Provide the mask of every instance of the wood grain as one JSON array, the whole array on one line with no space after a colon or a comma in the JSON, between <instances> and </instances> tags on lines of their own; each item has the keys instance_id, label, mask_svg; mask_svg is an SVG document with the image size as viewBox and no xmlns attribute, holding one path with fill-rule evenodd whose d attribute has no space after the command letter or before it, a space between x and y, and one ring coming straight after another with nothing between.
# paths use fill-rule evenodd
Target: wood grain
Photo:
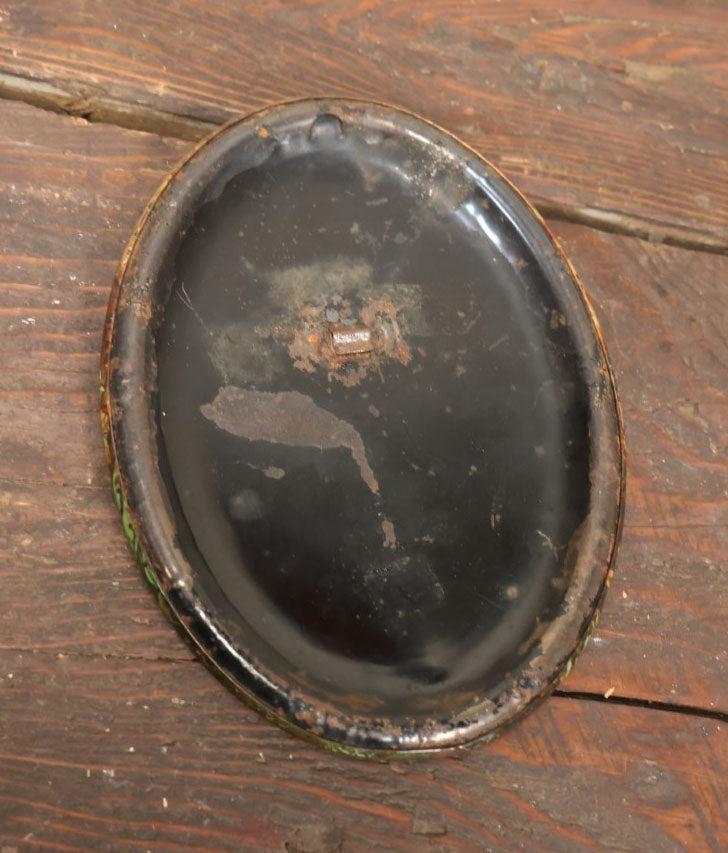
<instances>
[{"instance_id":1,"label":"wood grain","mask_svg":"<svg viewBox=\"0 0 728 853\"><path fill-rule=\"evenodd\" d=\"M597 10L589 0L532 3L527 0L427 0L413 4L394 0L275 2L262 3L201 0L120 0L111 7L81 0L53 3L42 0L8 0L0 11L0 72L51 86L37 96L75 113L130 124L134 104L142 106L138 126L174 129L188 137L204 130L188 119L216 122L280 99L323 94L363 97L402 104L456 132L490 158L532 195L542 197L563 216L635 230L660 240L677 227L684 245L701 244L728 251L728 56L725 51L728 11L724 4L619 0ZM7 89L20 98L26 82Z\"/></svg>"},{"instance_id":2,"label":"wood grain","mask_svg":"<svg viewBox=\"0 0 728 853\"><path fill-rule=\"evenodd\" d=\"M728 270L725 260L563 225L556 232L584 280L602 324L616 376L625 422L628 461L627 502L623 540L618 559L616 584L608 597L598 631L568 686L602 692L614 686L617 695L634 695L727 711L728 650L720 638L725 621L728 557L728 336L725 331L726 304L724 291Z\"/></svg>"},{"instance_id":3,"label":"wood grain","mask_svg":"<svg viewBox=\"0 0 728 853\"><path fill-rule=\"evenodd\" d=\"M332 756L283 734L245 708L196 663L110 660L40 652L18 654L0 653L0 693L4 710L0 735L0 843L19 850L96 851L167 850L232 851L253 849L318 853L382 850L422 851L585 850L724 850L728 844L728 741L724 723L673 713L555 697L494 743L456 756L408 760L388 766Z\"/></svg>"},{"instance_id":4,"label":"wood grain","mask_svg":"<svg viewBox=\"0 0 728 853\"><path fill-rule=\"evenodd\" d=\"M12 602L0 624L0 650L42 650L133 658L189 659L190 652L162 617L129 555L110 491L97 418L97 360L106 301L115 265L136 217L168 166L186 149L184 143L52 115L13 103L0 114L0 565L0 600ZM556 230L595 300L615 366L625 413L629 459L627 517L616 577L597 633L565 686L569 690L602 693L614 687L616 695L728 712L728 654L722 641L728 580L727 350L722 289L728 270L728 259L618 237L560 223Z\"/></svg>"}]
</instances>

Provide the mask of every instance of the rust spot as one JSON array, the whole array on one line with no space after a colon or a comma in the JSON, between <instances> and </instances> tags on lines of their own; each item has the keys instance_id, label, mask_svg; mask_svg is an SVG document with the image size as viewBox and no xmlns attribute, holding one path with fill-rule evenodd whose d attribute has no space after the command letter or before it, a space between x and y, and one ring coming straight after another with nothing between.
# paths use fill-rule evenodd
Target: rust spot
<instances>
[{"instance_id":1,"label":"rust spot","mask_svg":"<svg viewBox=\"0 0 728 853\"><path fill-rule=\"evenodd\" d=\"M311 373L316 372L319 360L319 343L320 339L318 335L296 332L288 346L288 351L295 368L304 372Z\"/></svg>"},{"instance_id":2,"label":"rust spot","mask_svg":"<svg viewBox=\"0 0 728 853\"><path fill-rule=\"evenodd\" d=\"M397 544L394 525L390 519L386 519L382 521L381 525L384 536L384 546L388 548L395 548Z\"/></svg>"},{"instance_id":3,"label":"rust spot","mask_svg":"<svg viewBox=\"0 0 728 853\"><path fill-rule=\"evenodd\" d=\"M404 338L405 326L401 308L388 299L372 299L365 301L358 312L350 299L340 297L335 305L306 303L298 310L297 324L289 333L288 351L295 367L303 372L314 373L320 366L329 370L329 377L348 387L356 386L372 371L380 373L383 365L388 361L397 361L406 367L413 359L411 350Z\"/></svg>"},{"instance_id":4,"label":"rust spot","mask_svg":"<svg viewBox=\"0 0 728 853\"><path fill-rule=\"evenodd\" d=\"M361 315L362 321L374 330L375 348L385 357L395 359L406 366L412 361L412 354L405 340L398 308L389 300L376 299L370 301L362 308Z\"/></svg>"}]
</instances>

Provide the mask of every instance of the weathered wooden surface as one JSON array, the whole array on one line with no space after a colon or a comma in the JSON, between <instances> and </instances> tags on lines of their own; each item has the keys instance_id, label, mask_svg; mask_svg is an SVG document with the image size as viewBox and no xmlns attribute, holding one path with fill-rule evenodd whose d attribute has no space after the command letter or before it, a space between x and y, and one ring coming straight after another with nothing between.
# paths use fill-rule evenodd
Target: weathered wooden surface
<instances>
[{"instance_id":1,"label":"weathered wooden surface","mask_svg":"<svg viewBox=\"0 0 728 853\"><path fill-rule=\"evenodd\" d=\"M616 580L590 648L568 683L570 688L603 691L614 685L616 693L728 711L728 646L724 640L728 595L728 337L724 328L728 312L725 290L728 279L728 259L612 236L574 226L560 226L555 230L586 284L602 324L615 371L625 422L628 461L627 504L623 541L619 554Z\"/></svg>"},{"instance_id":2,"label":"weathered wooden surface","mask_svg":"<svg viewBox=\"0 0 728 853\"><path fill-rule=\"evenodd\" d=\"M380 850L494 851L511 850L725 850L728 843L728 740L725 723L674 713L555 697L488 747L453 757L408 760L391 766L331 756L283 734L248 711L197 663L149 662L36 652L0 656L3 723L0 732L0 842L23 851L36 849L108 851L186 849L203 851L284 850L317 853Z\"/></svg>"},{"instance_id":3,"label":"weathered wooden surface","mask_svg":"<svg viewBox=\"0 0 728 853\"><path fill-rule=\"evenodd\" d=\"M8 0L0 9L0 74L0 91L79 114L196 137L212 122L282 99L327 93L399 102L460 134L560 216L578 219L728 250L728 53L728 12L724 4L704 0L689 4L656 0L620 0L604 5L582 0L446 2L439 0L411 3L389 0L345 4L337 0L309 0L301 3L177 0L161 3L121 0L111 5L77 0Z\"/></svg>"}]
</instances>

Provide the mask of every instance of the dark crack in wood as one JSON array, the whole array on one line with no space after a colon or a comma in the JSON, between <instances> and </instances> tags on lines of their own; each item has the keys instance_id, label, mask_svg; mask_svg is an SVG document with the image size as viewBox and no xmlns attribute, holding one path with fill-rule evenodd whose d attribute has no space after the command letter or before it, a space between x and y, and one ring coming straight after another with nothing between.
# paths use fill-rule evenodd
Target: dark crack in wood
<instances>
[{"instance_id":1,"label":"dark crack in wood","mask_svg":"<svg viewBox=\"0 0 728 853\"><path fill-rule=\"evenodd\" d=\"M32 106L92 122L105 123L129 129L193 141L200 140L217 128L218 124L186 117L177 114L114 98L101 93L91 92L88 87L68 85L62 86L0 72L0 99L21 101Z\"/></svg>"},{"instance_id":2,"label":"dark crack in wood","mask_svg":"<svg viewBox=\"0 0 728 853\"><path fill-rule=\"evenodd\" d=\"M69 82L59 85L0 72L0 99L17 100L38 108L83 119L90 122L104 123L139 131L191 141L198 141L219 127L218 123L189 117L112 97L84 86ZM672 225L616 211L558 201L531 195L531 201L544 217L558 221L577 223L607 232L621 234L656 243L719 254L728 254L728 236L715 235L705 231Z\"/></svg>"}]
</instances>

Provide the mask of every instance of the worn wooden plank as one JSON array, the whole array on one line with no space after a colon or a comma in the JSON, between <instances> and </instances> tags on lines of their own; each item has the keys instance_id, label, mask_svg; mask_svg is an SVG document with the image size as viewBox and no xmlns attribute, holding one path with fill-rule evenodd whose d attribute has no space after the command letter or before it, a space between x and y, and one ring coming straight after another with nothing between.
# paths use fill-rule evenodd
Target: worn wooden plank
<instances>
[{"instance_id":1,"label":"worn wooden plank","mask_svg":"<svg viewBox=\"0 0 728 853\"><path fill-rule=\"evenodd\" d=\"M0 653L0 693L4 710L0 738L0 843L23 850L39 849L109 851L183 849L217 851L248 849L303 851L429 850L446 851L560 850L724 850L728 845L728 743L723 722L681 714L556 697L492 744L454 757L433 757L386 765L332 756L278 731L239 704L198 664L105 660L80 656Z\"/></svg>"},{"instance_id":2,"label":"worn wooden plank","mask_svg":"<svg viewBox=\"0 0 728 853\"><path fill-rule=\"evenodd\" d=\"M0 599L12 602L0 624L0 649L187 659L189 652L158 611L129 556L110 493L97 418L97 359L105 304L116 261L136 217L165 170L184 150L184 143L56 116L13 103L0 114L0 569ZM594 297L614 361L625 410L630 468L626 529L615 581L597 634L567 683L568 690L604 692L613 686L617 695L728 711L728 660L723 635L728 558L726 443L727 405L725 304L720 291L728 269L728 258L659 246L562 224L556 229Z\"/></svg>"},{"instance_id":3,"label":"worn wooden plank","mask_svg":"<svg viewBox=\"0 0 728 853\"><path fill-rule=\"evenodd\" d=\"M728 311L724 291L728 268L724 259L600 234L573 226L561 225L556 233L586 282L607 339L624 413L628 460L627 512L615 588L607 600L600 627L570 686L602 692L614 686L617 695L634 695L728 710L728 692L722 688L728 673L728 648L722 639L728 577L728 337L724 328Z\"/></svg>"},{"instance_id":4,"label":"worn wooden plank","mask_svg":"<svg viewBox=\"0 0 728 853\"><path fill-rule=\"evenodd\" d=\"M0 164L2 187L0 207L0 258L2 282L0 286L0 387L3 399L0 426L1 457L0 477L60 484L107 485L107 476L98 438L97 385L99 338L114 269L134 222L150 193L187 147L183 142L142 135L117 133L116 128L91 126L81 120L58 121L54 116L17 104L4 103L0 115ZM66 452L79 444L88 449L82 453Z\"/></svg>"},{"instance_id":5,"label":"worn wooden plank","mask_svg":"<svg viewBox=\"0 0 728 853\"><path fill-rule=\"evenodd\" d=\"M728 56L725 51L728 11L724 4L619 0L597 10L588 0L549 0L535 5L527 0L429 0L425 2L313 0L304 3L120 0L111 7L83 1L10 0L0 11L0 72L39 80L38 103L128 125L134 119L130 104L142 105L136 125L195 135L205 130L188 118L216 122L280 99L333 93L401 103L460 134L533 194L547 198L549 208L582 220L647 231L657 240L677 226L688 245L694 228L708 245L728 247ZM33 98L32 86L10 79L4 89L12 97Z\"/></svg>"}]
</instances>

